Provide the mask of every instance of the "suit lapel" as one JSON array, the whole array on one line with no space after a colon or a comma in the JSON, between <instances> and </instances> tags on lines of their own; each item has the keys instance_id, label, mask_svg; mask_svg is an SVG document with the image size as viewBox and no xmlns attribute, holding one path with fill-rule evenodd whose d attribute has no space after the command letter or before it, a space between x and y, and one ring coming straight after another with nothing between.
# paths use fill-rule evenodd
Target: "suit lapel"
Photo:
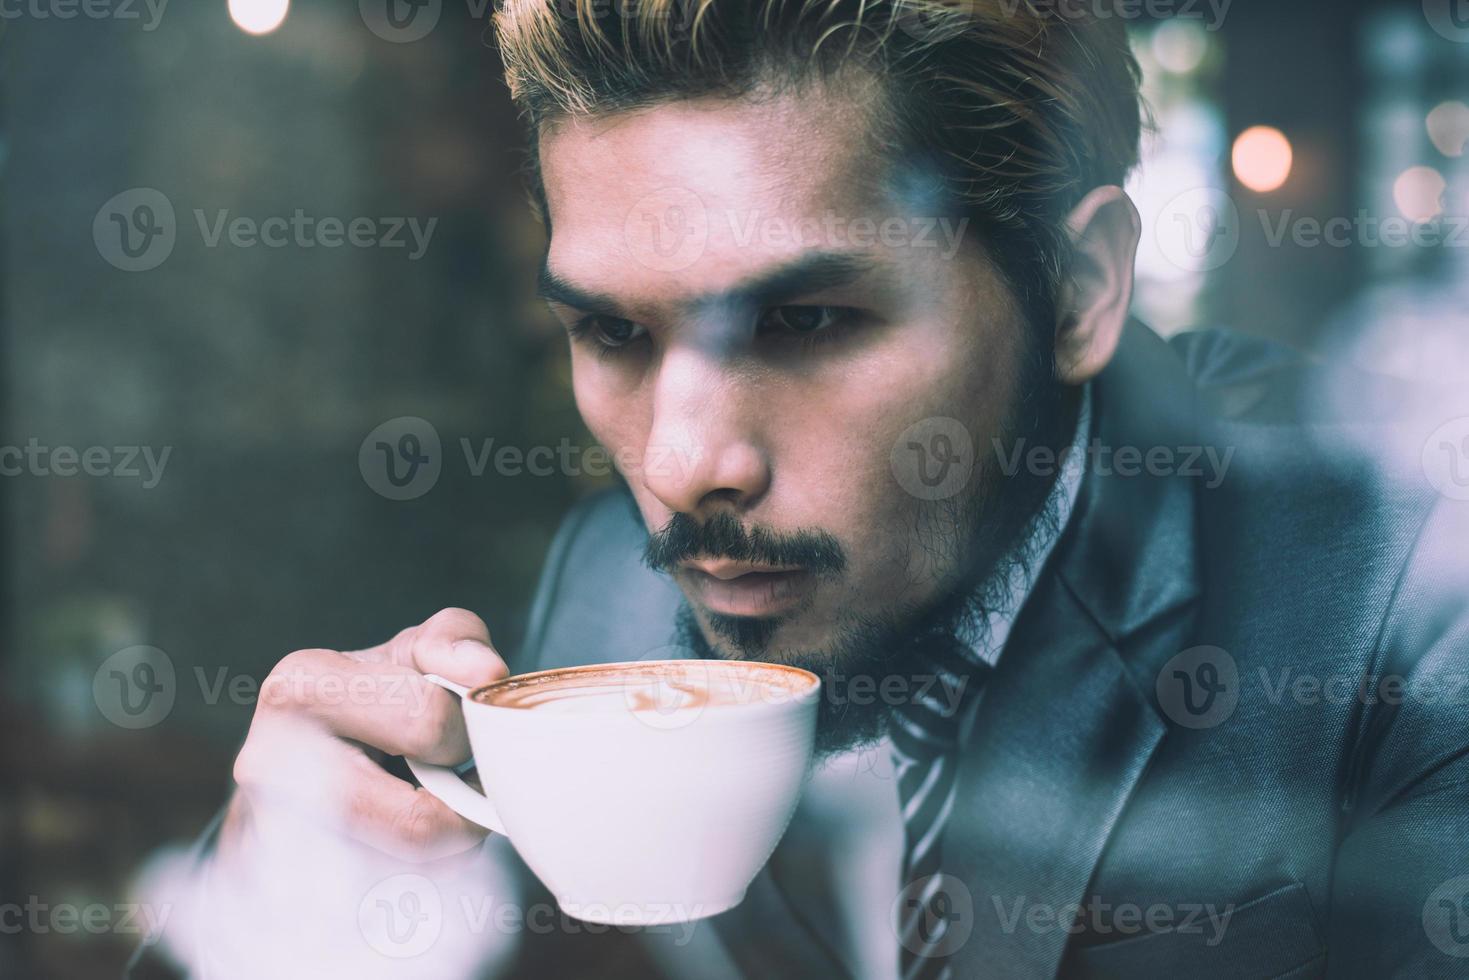
<instances>
[{"instance_id":1,"label":"suit lapel","mask_svg":"<svg viewBox=\"0 0 1469 980\"><path fill-rule=\"evenodd\" d=\"M1193 482L1178 476L1122 475L1099 460L1089 466L1072 521L1020 615L1000 664L986 691L961 759L955 808L943 843L945 872L961 882L972 905L972 934L953 956L956 976L1055 976L1065 949L1070 926L1116 824L1168 728L1155 707L1154 683L1159 665L1187 644L1199 595ZM1133 326L1114 364L1096 383L1095 439L1107 449L1197 446L1193 391L1173 353L1144 327Z\"/></svg>"},{"instance_id":2,"label":"suit lapel","mask_svg":"<svg viewBox=\"0 0 1469 980\"><path fill-rule=\"evenodd\" d=\"M990 683L961 763L956 802L944 842L944 870L969 890L974 933L955 955L956 976L1054 976L1068 938L1066 906L1080 902L1115 822L1163 736L1164 727L1114 649L1064 586L1051 578L1043 606L1047 614L1031 621L1024 655L1044 662L1044 669L1002 670Z\"/></svg>"}]
</instances>

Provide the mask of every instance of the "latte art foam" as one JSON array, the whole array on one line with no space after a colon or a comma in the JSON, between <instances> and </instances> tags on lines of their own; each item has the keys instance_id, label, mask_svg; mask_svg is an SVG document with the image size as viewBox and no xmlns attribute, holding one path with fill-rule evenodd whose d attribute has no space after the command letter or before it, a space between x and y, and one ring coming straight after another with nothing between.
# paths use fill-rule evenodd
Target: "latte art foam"
<instances>
[{"instance_id":1,"label":"latte art foam","mask_svg":"<svg viewBox=\"0 0 1469 980\"><path fill-rule=\"evenodd\" d=\"M578 668L515 677L475 693L476 700L501 707L571 714L591 714L628 711L667 714L737 705L785 703L812 689L804 675L778 667L752 668L729 663L692 661L686 663Z\"/></svg>"}]
</instances>

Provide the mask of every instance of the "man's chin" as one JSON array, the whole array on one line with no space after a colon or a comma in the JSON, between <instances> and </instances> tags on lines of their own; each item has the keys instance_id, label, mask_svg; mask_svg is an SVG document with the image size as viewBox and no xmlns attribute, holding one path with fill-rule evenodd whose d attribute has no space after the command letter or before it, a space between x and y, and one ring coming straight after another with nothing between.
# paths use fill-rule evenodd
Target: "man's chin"
<instances>
[{"instance_id":1,"label":"man's chin","mask_svg":"<svg viewBox=\"0 0 1469 980\"><path fill-rule=\"evenodd\" d=\"M679 641L700 658L754 661L804 667L808 656L791 651L821 649L827 641L822 637L809 635L814 631L802 628L797 614L764 617L736 616L713 612L692 603L686 598L679 611L677 622Z\"/></svg>"},{"instance_id":2,"label":"man's chin","mask_svg":"<svg viewBox=\"0 0 1469 980\"><path fill-rule=\"evenodd\" d=\"M835 614L806 604L789 612L767 616L738 616L715 612L685 598L683 616L689 621L679 629L687 642L690 627L696 630L702 642L701 656L730 660L745 660L783 664L811 669L807 661L824 662L830 658L828 651L839 645L833 626Z\"/></svg>"},{"instance_id":3,"label":"man's chin","mask_svg":"<svg viewBox=\"0 0 1469 980\"><path fill-rule=\"evenodd\" d=\"M848 631L854 636L844 636L831 628L818 638L795 617L760 619L721 616L704 610L696 612L686 600L676 617L680 642L697 658L756 661L791 666L812 672L822 679L824 691L819 711L816 752L821 757L879 740L885 732L886 711L876 699L850 699L845 696L856 678L871 678L856 682L859 688L876 690L881 679L903 668L899 639L905 630L888 621L868 621ZM858 635L867 642L853 642Z\"/></svg>"},{"instance_id":4,"label":"man's chin","mask_svg":"<svg viewBox=\"0 0 1469 980\"><path fill-rule=\"evenodd\" d=\"M711 653L723 659L764 660L786 623L784 617L766 617L732 616L704 610L696 614L702 635Z\"/></svg>"}]
</instances>

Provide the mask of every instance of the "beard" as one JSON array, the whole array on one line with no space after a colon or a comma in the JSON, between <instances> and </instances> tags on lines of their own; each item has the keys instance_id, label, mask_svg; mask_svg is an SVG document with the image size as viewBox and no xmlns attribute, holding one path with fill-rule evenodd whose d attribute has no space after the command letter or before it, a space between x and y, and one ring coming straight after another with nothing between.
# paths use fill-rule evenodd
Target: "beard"
<instances>
[{"instance_id":1,"label":"beard","mask_svg":"<svg viewBox=\"0 0 1469 980\"><path fill-rule=\"evenodd\" d=\"M932 667L918 652L938 636L987 642L991 613L1001 610L1013 614L1011 584L1015 574L1032 575L1047 543L1059 532L1060 501L1050 501L1056 474L1031 472L1022 465L1009 474L994 465L976 468L979 477L969 491L944 501L921 501L914 533L930 564L944 570L930 598L914 606L871 614L852 614L833 626L829 641L817 649L773 647L771 641L781 620L706 614L714 640L706 635L686 598L676 617L677 641L700 659L745 659L800 667L820 677L824 688L818 711L816 751L819 758L873 743L886 735L893 703L891 697L859 697L852 691L857 680L868 691L919 692L932 678ZM686 559L703 556L802 567L816 573L837 575L847 564L839 541L819 528L779 533L760 528L745 529L733 515L724 512L700 524L679 513L649 539L643 560L653 569L667 571ZM1057 383L1049 344L1023 353L1018 397L993 445L1008 457L1019 447L1042 445L1058 451L1070 443L1080 402L1076 392Z\"/></svg>"}]
</instances>

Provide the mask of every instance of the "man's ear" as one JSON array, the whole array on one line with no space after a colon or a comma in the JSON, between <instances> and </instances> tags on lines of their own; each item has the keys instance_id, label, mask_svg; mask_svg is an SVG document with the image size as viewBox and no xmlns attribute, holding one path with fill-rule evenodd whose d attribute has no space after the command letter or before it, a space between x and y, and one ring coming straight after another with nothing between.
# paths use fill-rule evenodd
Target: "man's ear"
<instances>
[{"instance_id":1,"label":"man's ear","mask_svg":"<svg viewBox=\"0 0 1469 980\"><path fill-rule=\"evenodd\" d=\"M1141 229L1140 217L1134 204L1120 186L1104 186L1092 190L1071 212L1067 220L1073 247L1069 276L1062 289L1055 335L1057 376L1064 384L1079 385L1098 375L1112 359L1128 316L1134 284L1134 265Z\"/></svg>"}]
</instances>

